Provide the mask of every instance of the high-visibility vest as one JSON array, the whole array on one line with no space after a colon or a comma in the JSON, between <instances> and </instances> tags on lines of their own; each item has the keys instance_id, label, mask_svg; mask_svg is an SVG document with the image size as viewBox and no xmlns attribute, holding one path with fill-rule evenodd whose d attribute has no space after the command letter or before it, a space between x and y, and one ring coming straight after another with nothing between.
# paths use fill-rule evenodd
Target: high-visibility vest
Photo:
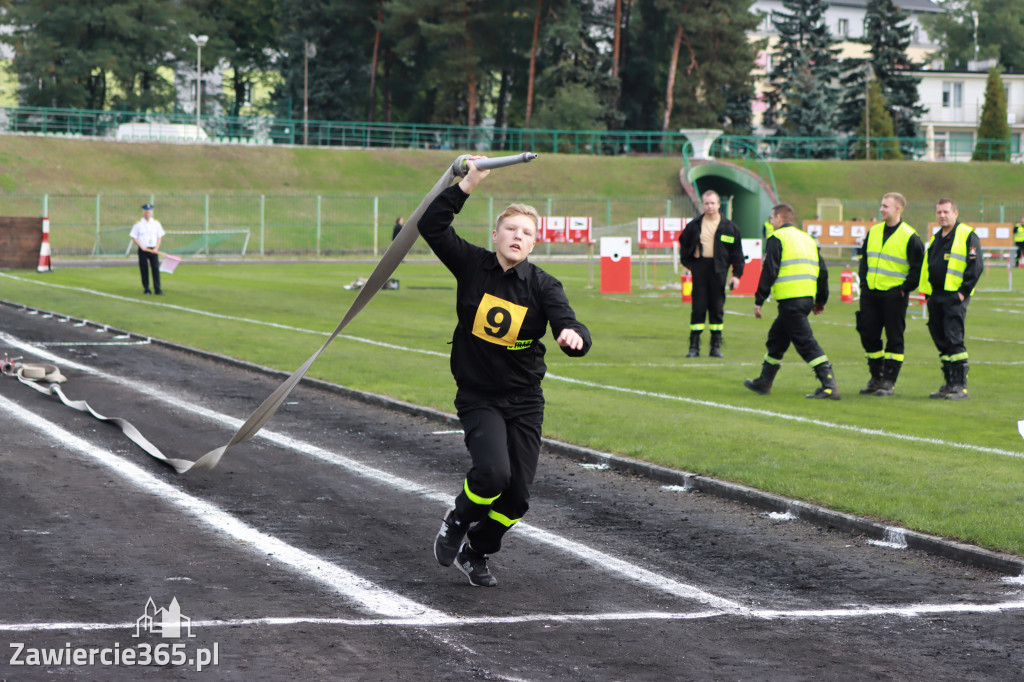
<instances>
[{"instance_id":1,"label":"high-visibility vest","mask_svg":"<svg viewBox=\"0 0 1024 682\"><path fill-rule=\"evenodd\" d=\"M907 247L910 240L916 233L911 227L902 221L891 236L883 243L885 223L878 223L871 228L868 234L866 250L867 274L867 285L871 290L886 291L901 285L909 272L910 265L907 259Z\"/></svg>"},{"instance_id":2,"label":"high-visibility vest","mask_svg":"<svg viewBox=\"0 0 1024 682\"><path fill-rule=\"evenodd\" d=\"M774 225L770 221L766 221L763 226L765 239L766 239L772 235L775 229Z\"/></svg>"},{"instance_id":3,"label":"high-visibility vest","mask_svg":"<svg viewBox=\"0 0 1024 682\"><path fill-rule=\"evenodd\" d=\"M1024 223L1019 223L1015 227L1014 239L1015 243L1019 243L1024 242Z\"/></svg>"},{"instance_id":4,"label":"high-visibility vest","mask_svg":"<svg viewBox=\"0 0 1024 682\"><path fill-rule=\"evenodd\" d=\"M771 288L771 296L777 300L781 300L808 296L815 297L817 290L817 281L820 269L817 245L811 236L793 226L785 226L774 231L772 237L781 241L782 251L779 273Z\"/></svg>"},{"instance_id":5,"label":"high-visibility vest","mask_svg":"<svg viewBox=\"0 0 1024 682\"><path fill-rule=\"evenodd\" d=\"M954 292L959 290L962 284L967 261L967 240L974 228L962 223L957 225L950 253L943 287L944 291ZM933 235L926 249L922 270L919 290L922 294L931 295L932 288L929 278L929 270L928 263L930 250L935 243L936 235Z\"/></svg>"}]
</instances>

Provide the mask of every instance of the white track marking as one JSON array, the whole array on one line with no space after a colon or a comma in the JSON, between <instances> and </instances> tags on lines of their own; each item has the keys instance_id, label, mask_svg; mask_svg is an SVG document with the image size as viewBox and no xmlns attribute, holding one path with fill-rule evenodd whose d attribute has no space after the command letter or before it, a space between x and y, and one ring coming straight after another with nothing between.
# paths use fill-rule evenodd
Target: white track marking
<instances>
[{"instance_id":1,"label":"white track marking","mask_svg":"<svg viewBox=\"0 0 1024 682\"><path fill-rule=\"evenodd\" d=\"M517 526L518 532L563 552L575 556L593 566L654 589L688 600L694 600L720 608L740 610L744 608L736 602L719 597L692 585L682 583L569 539L520 522ZM255 436L312 458L329 463L402 492L415 495L448 506L451 502L451 492L441 492L418 483L370 466L346 456L265 428ZM160 390L146 390L139 382L109 374L57 355L0 332L0 340L54 363L93 375L136 391L142 390L153 399L163 402L182 412L189 412L232 429L237 429L243 421L198 405L189 400L170 397Z\"/></svg>"},{"instance_id":2,"label":"white track marking","mask_svg":"<svg viewBox=\"0 0 1024 682\"><path fill-rule=\"evenodd\" d=\"M540 613L515 616L445 617L437 618L368 618L270 617L243 618L205 621L191 620L192 627L198 629L259 626L282 627L313 625L344 627L440 627L444 628L475 627L483 625L514 625L534 623L590 623L605 622L702 620L726 617L739 617L764 620L850 620L897 616L910 618L943 615L990 615L1024 610L1024 601L1005 601L988 604L918 604L883 606L856 606L843 608L786 610L774 609L750 609L739 613L729 610L710 610L691 612L663 612L659 611L615 612L592 614L558 614ZM24 623L0 623L0 632L57 632L135 629L136 622L118 623L80 622Z\"/></svg>"},{"instance_id":3,"label":"white track marking","mask_svg":"<svg viewBox=\"0 0 1024 682\"><path fill-rule=\"evenodd\" d=\"M208 526L218 533L246 544L248 548L261 557L270 557L303 575L325 585L351 600L364 610L384 616L398 617L447 618L444 614L385 589L319 557L299 549L253 528L208 502L188 494L168 484L129 461L106 451L73 434L56 424L48 421L0 395L0 407L8 420L14 419L39 432L49 441L54 441L94 460L116 473L138 489L155 496L178 508L198 522Z\"/></svg>"}]
</instances>

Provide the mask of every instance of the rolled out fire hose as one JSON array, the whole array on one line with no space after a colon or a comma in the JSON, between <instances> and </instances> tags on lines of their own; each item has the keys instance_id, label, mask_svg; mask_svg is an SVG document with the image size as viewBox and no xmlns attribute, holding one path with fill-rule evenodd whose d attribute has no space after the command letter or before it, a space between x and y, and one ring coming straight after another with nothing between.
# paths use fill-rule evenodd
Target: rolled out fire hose
<instances>
[{"instance_id":1,"label":"rolled out fire hose","mask_svg":"<svg viewBox=\"0 0 1024 682\"><path fill-rule=\"evenodd\" d=\"M321 354L385 284L411 249L418 236L418 222L429 205L438 195L450 186L456 177L464 177L468 170L469 155L462 155L445 171L431 190L424 198L387 249L339 324L323 345L315 352L264 401L246 420L227 444L211 450L194 462L187 460L167 457L132 425L124 419L104 417L96 412L85 402L69 400L58 385L65 379L54 365L21 365L16 372L19 380L41 392L55 394L68 406L80 411L89 413L99 420L113 423L120 427L127 437L152 456L170 465L180 474L195 468L214 468L230 448L249 440L270 420L294 388ZM475 165L482 171L532 161L538 154L525 152L517 155L476 160ZM48 386L42 386L37 382L47 382Z\"/></svg>"}]
</instances>

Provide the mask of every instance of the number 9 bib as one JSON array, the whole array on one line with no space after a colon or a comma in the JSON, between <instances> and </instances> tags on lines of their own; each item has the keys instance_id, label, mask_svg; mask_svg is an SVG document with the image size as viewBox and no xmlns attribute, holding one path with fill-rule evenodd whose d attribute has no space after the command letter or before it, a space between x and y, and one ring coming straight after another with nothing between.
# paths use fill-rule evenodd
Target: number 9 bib
<instances>
[{"instance_id":1,"label":"number 9 bib","mask_svg":"<svg viewBox=\"0 0 1024 682\"><path fill-rule=\"evenodd\" d=\"M508 347L515 345L528 309L527 308L485 293L482 298L475 317L472 331L473 335L488 342Z\"/></svg>"}]
</instances>

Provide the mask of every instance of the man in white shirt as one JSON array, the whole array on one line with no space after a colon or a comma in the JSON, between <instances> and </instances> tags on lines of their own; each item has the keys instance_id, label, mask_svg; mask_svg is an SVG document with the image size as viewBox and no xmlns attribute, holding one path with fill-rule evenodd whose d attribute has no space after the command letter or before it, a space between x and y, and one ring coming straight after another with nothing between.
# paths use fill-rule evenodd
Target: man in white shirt
<instances>
[{"instance_id":1,"label":"man in white shirt","mask_svg":"<svg viewBox=\"0 0 1024 682\"><path fill-rule=\"evenodd\" d=\"M152 270L154 290L157 295L163 295L160 282L159 261L158 251L165 232L160 222L153 218L153 206L147 203L142 206L143 217L132 226L130 236L138 247L138 259L142 282L145 294L151 294L149 283L149 270Z\"/></svg>"}]
</instances>

